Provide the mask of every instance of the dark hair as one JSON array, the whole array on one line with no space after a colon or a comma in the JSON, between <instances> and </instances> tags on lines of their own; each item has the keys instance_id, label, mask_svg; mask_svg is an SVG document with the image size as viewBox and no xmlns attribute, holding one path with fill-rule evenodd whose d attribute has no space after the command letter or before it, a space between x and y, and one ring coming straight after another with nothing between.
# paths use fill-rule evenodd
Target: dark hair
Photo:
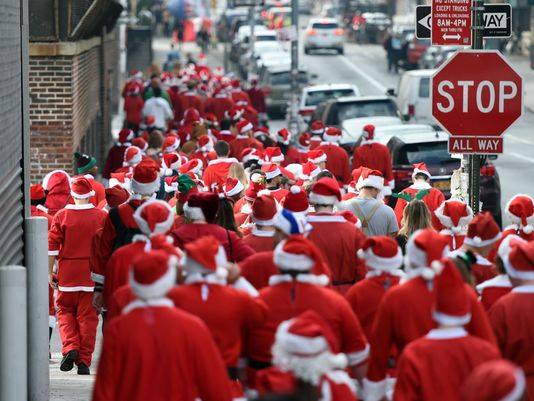
<instances>
[{"instance_id":1,"label":"dark hair","mask_svg":"<svg viewBox=\"0 0 534 401\"><path fill-rule=\"evenodd\" d=\"M231 128L232 124L231 120L227 119L222 119L220 122L220 129L223 130L229 130Z\"/></svg>"},{"instance_id":2,"label":"dark hair","mask_svg":"<svg viewBox=\"0 0 534 401\"><path fill-rule=\"evenodd\" d=\"M261 167L258 160L252 159L249 160L243 164L245 169L249 168L248 169L252 172L250 173L251 175L254 171L257 172L262 171L258 169L262 168Z\"/></svg>"},{"instance_id":3,"label":"dark hair","mask_svg":"<svg viewBox=\"0 0 534 401\"><path fill-rule=\"evenodd\" d=\"M229 231L234 231L240 238L242 235L237 226L235 220L233 208L233 204L230 200L225 197L221 197L223 198L219 198L219 206L215 223Z\"/></svg>"},{"instance_id":4,"label":"dark hair","mask_svg":"<svg viewBox=\"0 0 534 401\"><path fill-rule=\"evenodd\" d=\"M227 142L220 140L215 143L214 147L215 153L216 151L217 156L221 157L226 156L228 155L230 150L229 145Z\"/></svg>"},{"instance_id":5,"label":"dark hair","mask_svg":"<svg viewBox=\"0 0 534 401\"><path fill-rule=\"evenodd\" d=\"M152 73L154 74L151 74L150 78L151 80L155 78L159 78L159 75L156 73Z\"/></svg>"},{"instance_id":6,"label":"dark hair","mask_svg":"<svg viewBox=\"0 0 534 401\"><path fill-rule=\"evenodd\" d=\"M148 143L148 147L152 149L159 149L162 147L164 140L162 132L158 130L154 130L149 134Z\"/></svg>"},{"instance_id":7,"label":"dark hair","mask_svg":"<svg viewBox=\"0 0 534 401\"><path fill-rule=\"evenodd\" d=\"M330 178L334 179L335 178L334 175L329 171L327 170L323 170L317 175L316 180L318 180L322 178Z\"/></svg>"},{"instance_id":8,"label":"dark hair","mask_svg":"<svg viewBox=\"0 0 534 401\"><path fill-rule=\"evenodd\" d=\"M153 89L153 93L154 97L161 97L162 92L161 89L162 88L156 87L154 88Z\"/></svg>"},{"instance_id":9,"label":"dark hair","mask_svg":"<svg viewBox=\"0 0 534 401\"><path fill-rule=\"evenodd\" d=\"M427 175L423 173L418 173L414 176L414 180L419 179L425 179L423 180L428 181L430 180L428 176L429 175Z\"/></svg>"},{"instance_id":10,"label":"dark hair","mask_svg":"<svg viewBox=\"0 0 534 401\"><path fill-rule=\"evenodd\" d=\"M46 201L46 197L39 199L33 199L30 201L31 205L36 206L40 205L44 205Z\"/></svg>"}]
</instances>

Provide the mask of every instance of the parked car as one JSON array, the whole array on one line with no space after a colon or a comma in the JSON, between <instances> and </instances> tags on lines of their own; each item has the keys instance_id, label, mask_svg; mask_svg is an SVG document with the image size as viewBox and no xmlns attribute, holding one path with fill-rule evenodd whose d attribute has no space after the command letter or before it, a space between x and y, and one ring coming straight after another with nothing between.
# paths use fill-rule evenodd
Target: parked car
<instances>
[{"instance_id":1,"label":"parked car","mask_svg":"<svg viewBox=\"0 0 534 401\"><path fill-rule=\"evenodd\" d=\"M392 137L387 145L391 153L395 183L394 193L400 192L411 184L411 176L414 163L422 162L426 163L432 176L432 185L443 192L446 197L450 198L450 179L453 171L460 167L460 158L448 153L448 135L443 132L435 132L433 133L418 133ZM498 223L502 225L501 198L500 182L497 170L490 160L486 158L481 169L480 182L482 209L491 212Z\"/></svg>"},{"instance_id":2,"label":"parked car","mask_svg":"<svg viewBox=\"0 0 534 401\"><path fill-rule=\"evenodd\" d=\"M266 57L270 54L279 54L285 52L283 45L279 42L265 41L267 42L259 42L255 44L254 49L254 56L250 50L249 50L241 54L239 58L238 67L244 76L249 69L250 62L254 62L253 69L254 69L256 62L262 55Z\"/></svg>"},{"instance_id":3,"label":"parked car","mask_svg":"<svg viewBox=\"0 0 534 401\"><path fill-rule=\"evenodd\" d=\"M350 96L360 96L360 92L357 86L350 84L322 84L303 88L300 98L299 114L302 118L304 122L308 122L316 108L318 104L333 99Z\"/></svg>"},{"instance_id":4,"label":"parked car","mask_svg":"<svg viewBox=\"0 0 534 401\"><path fill-rule=\"evenodd\" d=\"M395 96L397 106L404 119L420 123L426 123L430 124L434 122L432 115L430 92L430 86L431 78L436 70L415 70L405 72L401 77L398 87L397 92L391 91L389 92Z\"/></svg>"},{"instance_id":5,"label":"parked car","mask_svg":"<svg viewBox=\"0 0 534 401\"><path fill-rule=\"evenodd\" d=\"M248 8L236 8L234 9L226 9L221 15L219 19L216 24L216 32L218 41L222 42L226 42L231 40L230 30L235 19L238 18L246 19L248 14Z\"/></svg>"},{"instance_id":6,"label":"parked car","mask_svg":"<svg viewBox=\"0 0 534 401\"><path fill-rule=\"evenodd\" d=\"M279 65L263 69L259 79L260 85L266 96L266 105L268 114L272 116L276 114L281 115L285 115L288 103L291 98L291 69L290 65ZM307 70L300 67L298 83L300 89L310 84L310 76Z\"/></svg>"},{"instance_id":7,"label":"parked car","mask_svg":"<svg viewBox=\"0 0 534 401\"><path fill-rule=\"evenodd\" d=\"M344 43L345 39L344 35L344 31L336 19L332 18L311 18L305 31L304 46L304 50L305 54L309 54L313 50L331 49L337 51L338 54L344 54Z\"/></svg>"},{"instance_id":8,"label":"parked car","mask_svg":"<svg viewBox=\"0 0 534 401\"><path fill-rule=\"evenodd\" d=\"M396 136L401 138L408 135L415 134L425 134L429 136L433 135L437 132L435 128L428 124L405 124L393 125L385 125L377 126L375 130L375 140L385 145L387 144L392 137Z\"/></svg>"},{"instance_id":9,"label":"parked car","mask_svg":"<svg viewBox=\"0 0 534 401\"><path fill-rule=\"evenodd\" d=\"M420 58L418 63L420 69L436 69L455 53L459 48L458 46L429 46Z\"/></svg>"},{"instance_id":10,"label":"parked car","mask_svg":"<svg viewBox=\"0 0 534 401\"><path fill-rule=\"evenodd\" d=\"M238 62L241 55L244 52L248 50L248 45L250 38L250 25L242 25L239 29L234 38L231 45L229 56L230 60L234 62ZM259 38L263 32L273 32L268 30L264 25L257 25L254 27L255 31L255 38ZM276 32L272 35L268 35L270 39L272 37L275 42L276 40Z\"/></svg>"},{"instance_id":11,"label":"parked car","mask_svg":"<svg viewBox=\"0 0 534 401\"><path fill-rule=\"evenodd\" d=\"M374 125L376 129L383 127L394 126L398 126L402 124L402 120L398 117L390 116L380 116L378 117L361 117L344 120L341 125L342 133L342 138L341 143L347 151L351 152L353 146L360 144L363 127L368 124Z\"/></svg>"},{"instance_id":12,"label":"parked car","mask_svg":"<svg viewBox=\"0 0 534 401\"><path fill-rule=\"evenodd\" d=\"M363 35L365 39L368 43L382 43L384 39L385 35L387 31L391 26L391 20L385 13L377 12L369 12L361 14L364 20L363 29Z\"/></svg>"}]
</instances>

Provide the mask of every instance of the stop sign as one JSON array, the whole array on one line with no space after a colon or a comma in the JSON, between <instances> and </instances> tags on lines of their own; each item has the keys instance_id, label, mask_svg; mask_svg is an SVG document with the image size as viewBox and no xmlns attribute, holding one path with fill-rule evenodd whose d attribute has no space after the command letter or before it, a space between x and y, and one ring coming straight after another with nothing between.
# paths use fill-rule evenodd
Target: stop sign
<instances>
[{"instance_id":1,"label":"stop sign","mask_svg":"<svg viewBox=\"0 0 534 401\"><path fill-rule=\"evenodd\" d=\"M433 76L431 85L432 115L452 136L500 136L522 115L522 79L498 51L473 51L465 50L456 52Z\"/></svg>"}]
</instances>

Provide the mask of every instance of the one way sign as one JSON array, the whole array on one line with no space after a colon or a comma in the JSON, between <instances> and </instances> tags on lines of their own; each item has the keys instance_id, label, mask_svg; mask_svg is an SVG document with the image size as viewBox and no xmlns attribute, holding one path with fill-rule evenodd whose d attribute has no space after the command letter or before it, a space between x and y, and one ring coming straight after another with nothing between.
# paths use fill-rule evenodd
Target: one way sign
<instances>
[{"instance_id":1,"label":"one way sign","mask_svg":"<svg viewBox=\"0 0 534 401\"><path fill-rule=\"evenodd\" d=\"M512 9L510 4L484 4L484 13L483 17L484 23L484 29L483 36L486 38L506 38L511 36L512 18ZM422 5L416 7L416 37L419 39L431 39L431 34L432 19L431 14L431 6Z\"/></svg>"}]
</instances>

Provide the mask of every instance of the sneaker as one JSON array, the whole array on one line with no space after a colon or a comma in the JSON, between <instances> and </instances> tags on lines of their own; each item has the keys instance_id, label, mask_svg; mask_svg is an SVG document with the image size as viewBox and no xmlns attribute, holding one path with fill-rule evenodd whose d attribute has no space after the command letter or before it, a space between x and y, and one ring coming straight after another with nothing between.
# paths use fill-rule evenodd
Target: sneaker
<instances>
[{"instance_id":1,"label":"sneaker","mask_svg":"<svg viewBox=\"0 0 534 401\"><path fill-rule=\"evenodd\" d=\"M79 375L90 375L90 370L88 366L83 363L78 364L77 373Z\"/></svg>"},{"instance_id":2,"label":"sneaker","mask_svg":"<svg viewBox=\"0 0 534 401\"><path fill-rule=\"evenodd\" d=\"M60 369L62 371L68 371L72 370L74 366L74 362L78 359L78 351L74 350L71 350L64 356L61 362Z\"/></svg>"}]
</instances>

